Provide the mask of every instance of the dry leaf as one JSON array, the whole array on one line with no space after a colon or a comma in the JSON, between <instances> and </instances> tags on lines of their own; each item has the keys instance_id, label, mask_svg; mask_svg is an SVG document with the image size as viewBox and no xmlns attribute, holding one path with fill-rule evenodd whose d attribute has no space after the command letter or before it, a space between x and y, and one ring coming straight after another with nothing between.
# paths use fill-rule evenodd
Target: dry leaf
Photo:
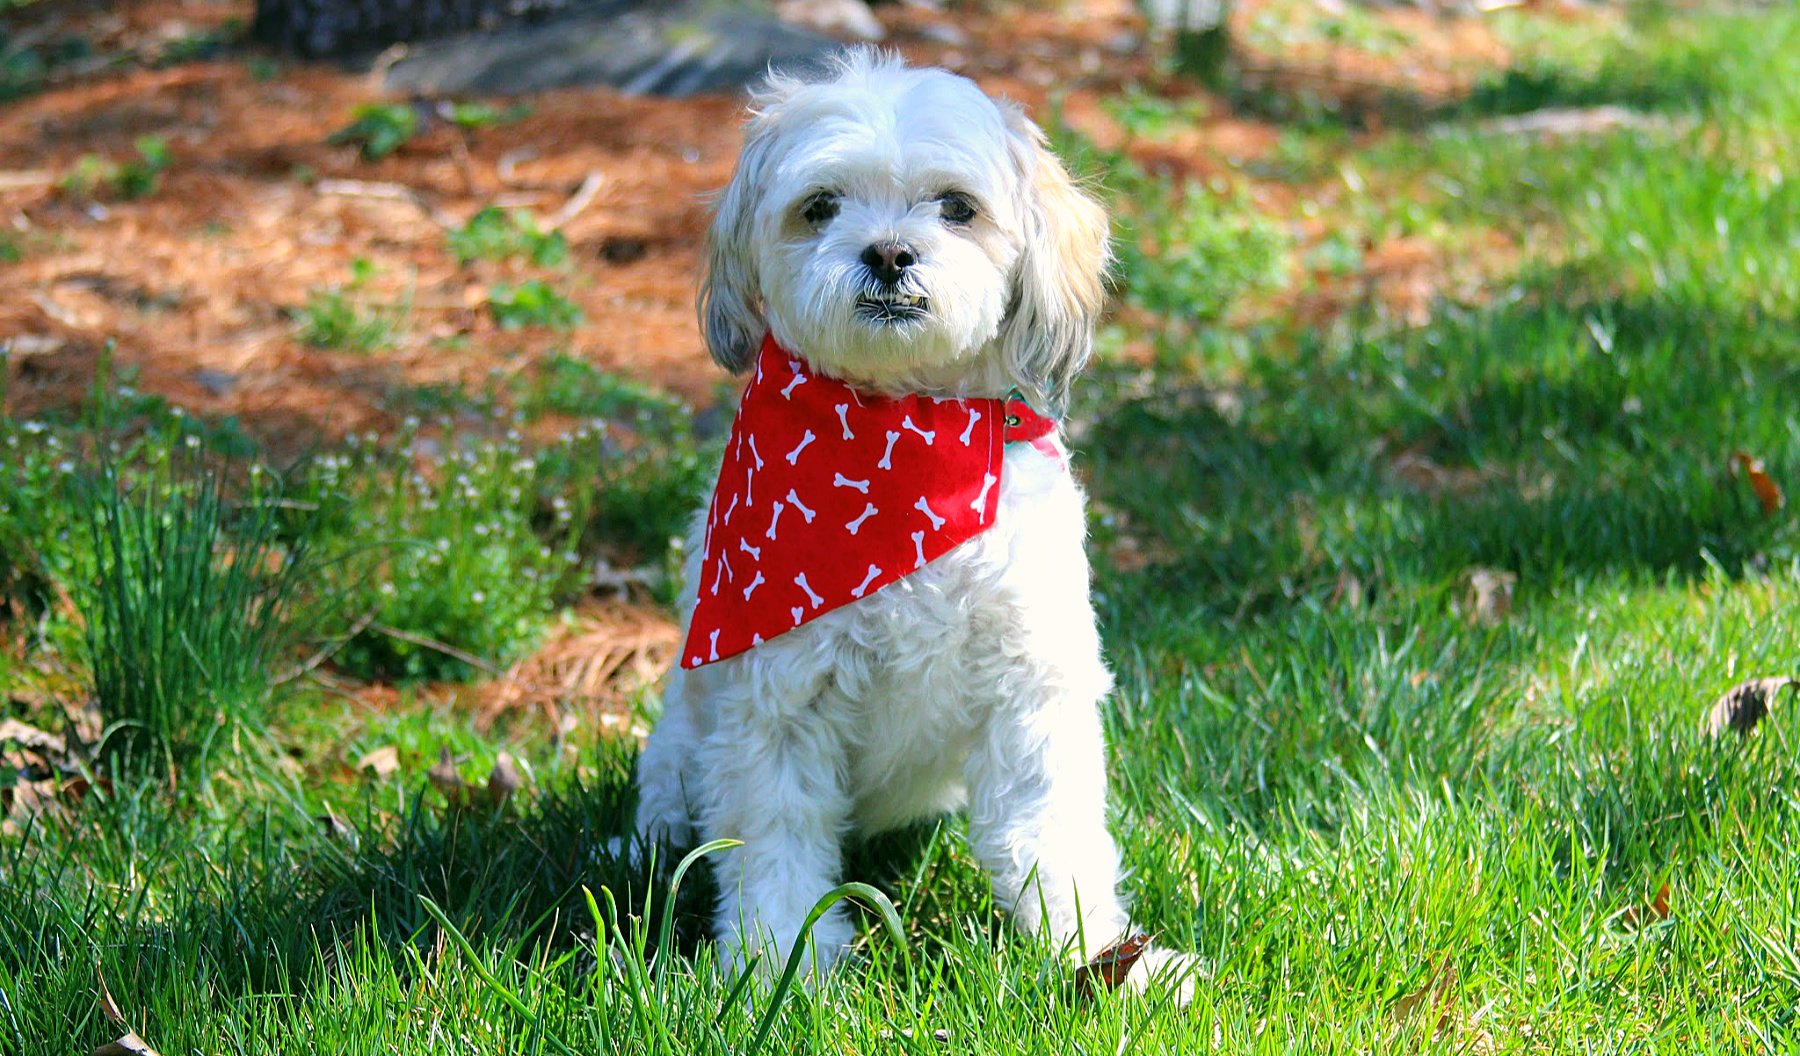
<instances>
[{"instance_id":1,"label":"dry leaf","mask_svg":"<svg viewBox=\"0 0 1800 1056\"><path fill-rule=\"evenodd\" d=\"M1668 883L1664 882L1660 886L1647 907L1632 906L1627 908L1621 919L1624 926L1629 929L1636 929L1657 921L1666 920L1671 916L1669 901L1670 892Z\"/></svg>"},{"instance_id":2,"label":"dry leaf","mask_svg":"<svg viewBox=\"0 0 1800 1056\"><path fill-rule=\"evenodd\" d=\"M487 783L487 792L492 803L497 807L502 804L523 785L523 780L510 753L502 751L498 754Z\"/></svg>"},{"instance_id":3,"label":"dry leaf","mask_svg":"<svg viewBox=\"0 0 1800 1056\"><path fill-rule=\"evenodd\" d=\"M1741 450L1734 453L1732 457L1735 466L1745 474L1766 515L1772 515L1785 507L1785 496L1781 488L1766 472L1763 460Z\"/></svg>"},{"instance_id":4,"label":"dry leaf","mask_svg":"<svg viewBox=\"0 0 1800 1056\"><path fill-rule=\"evenodd\" d=\"M1800 687L1800 680L1787 677L1773 677L1746 681L1730 689L1710 707L1704 725L1711 736L1719 737L1729 730L1742 734L1749 734L1773 708L1781 691L1789 687Z\"/></svg>"},{"instance_id":5,"label":"dry leaf","mask_svg":"<svg viewBox=\"0 0 1800 1056\"><path fill-rule=\"evenodd\" d=\"M357 771L372 770L378 778L384 779L396 773L399 768L397 749L393 746L386 746L366 753L356 764Z\"/></svg>"},{"instance_id":6,"label":"dry leaf","mask_svg":"<svg viewBox=\"0 0 1800 1056\"><path fill-rule=\"evenodd\" d=\"M67 753L66 743L63 737L48 733L14 719L0 720L0 742L12 741L21 747L60 756Z\"/></svg>"},{"instance_id":7,"label":"dry leaf","mask_svg":"<svg viewBox=\"0 0 1800 1056\"><path fill-rule=\"evenodd\" d=\"M92 1050L92 1056L160 1056L155 1050L129 1027L107 987L103 978L97 977L100 993L101 1009L108 1019L125 1031L121 1036Z\"/></svg>"},{"instance_id":8,"label":"dry leaf","mask_svg":"<svg viewBox=\"0 0 1800 1056\"><path fill-rule=\"evenodd\" d=\"M1077 970L1075 981L1077 993L1087 997L1099 989L1116 990L1124 983L1131 969L1148 949L1150 938L1148 934L1139 932L1108 946Z\"/></svg>"},{"instance_id":9,"label":"dry leaf","mask_svg":"<svg viewBox=\"0 0 1800 1056\"><path fill-rule=\"evenodd\" d=\"M1458 975L1457 970L1446 955L1418 991L1401 996L1390 1011L1390 1021L1401 1028L1417 1023L1429 1022L1429 1034L1438 1035L1451 1026L1456 1006L1455 987Z\"/></svg>"},{"instance_id":10,"label":"dry leaf","mask_svg":"<svg viewBox=\"0 0 1800 1056\"><path fill-rule=\"evenodd\" d=\"M1512 609L1514 588L1517 582L1517 575L1509 571L1481 568L1475 568L1466 573L1468 618L1473 622L1491 625L1498 624L1506 618Z\"/></svg>"}]
</instances>

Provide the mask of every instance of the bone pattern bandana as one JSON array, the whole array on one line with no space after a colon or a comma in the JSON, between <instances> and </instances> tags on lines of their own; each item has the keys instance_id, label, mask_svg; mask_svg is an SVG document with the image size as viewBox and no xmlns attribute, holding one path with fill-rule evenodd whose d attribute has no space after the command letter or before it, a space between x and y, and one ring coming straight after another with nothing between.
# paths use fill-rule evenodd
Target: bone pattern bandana
<instances>
[{"instance_id":1,"label":"bone pattern bandana","mask_svg":"<svg viewBox=\"0 0 1800 1056\"><path fill-rule=\"evenodd\" d=\"M997 513L1006 443L1026 440L1060 458L1054 439L1055 421L1036 414L1020 399L892 397L860 392L841 381L820 375L769 337L764 339L753 378L738 409L708 514L698 596L681 663L689 669L730 657L894 583L991 526Z\"/></svg>"}]
</instances>

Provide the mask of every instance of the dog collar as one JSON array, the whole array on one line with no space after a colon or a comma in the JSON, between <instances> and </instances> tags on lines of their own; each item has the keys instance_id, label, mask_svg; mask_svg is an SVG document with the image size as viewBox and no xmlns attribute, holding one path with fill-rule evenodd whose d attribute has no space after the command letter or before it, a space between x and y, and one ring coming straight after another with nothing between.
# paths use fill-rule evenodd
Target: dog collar
<instances>
[{"instance_id":1,"label":"dog collar","mask_svg":"<svg viewBox=\"0 0 1800 1056\"><path fill-rule=\"evenodd\" d=\"M689 668L728 658L888 586L992 526L997 514L1006 443L1025 441L1060 459L1055 420L1035 413L1022 399L892 397L860 391L841 381L817 373L767 335L734 421L706 522L701 577L681 663Z\"/></svg>"}]
</instances>

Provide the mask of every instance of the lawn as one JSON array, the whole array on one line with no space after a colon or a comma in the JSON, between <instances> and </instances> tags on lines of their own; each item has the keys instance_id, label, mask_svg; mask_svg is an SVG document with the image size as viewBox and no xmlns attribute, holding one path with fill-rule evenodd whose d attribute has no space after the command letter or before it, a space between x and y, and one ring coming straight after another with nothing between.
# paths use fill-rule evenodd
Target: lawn
<instances>
[{"instance_id":1,"label":"lawn","mask_svg":"<svg viewBox=\"0 0 1800 1056\"><path fill-rule=\"evenodd\" d=\"M1142 923L1207 963L1192 1006L1076 993L1058 952L1005 927L952 819L858 848L845 873L892 898L904 945L869 912L860 955L823 985L772 996L719 977L702 930L709 878L697 865L679 886L604 849L628 825L635 741L658 707L646 680L596 679L612 707L491 708L494 693L537 655L631 630L595 617L588 575L597 554L616 559L641 607L670 597L663 545L709 477L709 428L675 398L565 356L529 385L419 395L421 423L279 459L242 423L187 414L112 371L80 405L0 423L0 723L0 884L0 1053L86 1052L132 1030L160 1053L1787 1052L1800 1047L1800 745L1793 696L1748 736L1710 736L1701 722L1714 699L1745 679L1800 675L1800 526L1779 492L1800 489L1800 20L1790 5L1747 12L1634 9L1618 17L1523 10L1491 16L1509 57L1455 100L1358 129L1339 110L1268 87L1177 100L1131 91L1109 111L1139 147L1179 141L1192 107L1260 106L1279 121L1279 148L1189 187L1071 125L1054 137L1110 193L1121 236L1119 305L1073 415L1075 463L1090 489L1097 600L1119 687L1107 710L1115 820ZM1615 115L1560 134L1520 131L1506 120L1551 108ZM1396 245L1432 261L1429 297L1389 283ZM539 238L494 216L481 245ZM1348 17L1337 29L1391 50L1393 39ZM45 741L36 731L94 742L97 753ZM559 436L542 423L595 418Z\"/></svg>"}]
</instances>

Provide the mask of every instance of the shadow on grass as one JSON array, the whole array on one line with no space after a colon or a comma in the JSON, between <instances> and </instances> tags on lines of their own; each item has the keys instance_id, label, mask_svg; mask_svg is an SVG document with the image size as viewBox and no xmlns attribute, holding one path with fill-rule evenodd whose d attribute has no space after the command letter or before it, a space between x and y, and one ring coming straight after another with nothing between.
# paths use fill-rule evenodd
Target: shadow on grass
<instances>
[{"instance_id":1,"label":"shadow on grass","mask_svg":"<svg viewBox=\"0 0 1800 1056\"><path fill-rule=\"evenodd\" d=\"M1760 320L1631 299L1558 302L1549 295L1475 313L1449 314L1424 329L1325 347L1308 344L1260 355L1247 365L1245 390L1227 398L1175 386L1110 411L1086 442L1095 496L1168 551L1173 559L1142 573L1102 576L1105 593L1130 601L1108 621L1141 629L1147 621L1130 612L1147 600L1227 618L1272 614L1341 589L1346 573L1365 588L1428 591L1453 585L1474 566L1511 571L1527 592L1611 574L1693 577L1715 567L1735 576L1797 543L1792 518L1765 516L1752 490L1730 470L1735 451L1752 450L1778 479L1800 472L1787 409L1770 394L1800 390L1800 344L1792 321Z\"/></svg>"},{"instance_id":2,"label":"shadow on grass","mask_svg":"<svg viewBox=\"0 0 1800 1056\"><path fill-rule=\"evenodd\" d=\"M595 924L582 889L587 888L605 911L604 887L614 893L628 936L631 916L644 914L652 879L650 868L611 856L608 842L628 829L634 796L624 764L598 780L545 790L520 811L481 804L452 810L428 787L411 796L401 814L385 817L371 801L340 829L322 821L312 832L290 832L266 820L246 831L241 844L212 864L224 874L167 923L125 929L141 947L141 970L153 972L161 953L165 972L192 968L191 959L230 992L303 992L333 974L341 958L362 944L385 948L402 978L410 978L448 947L447 938L423 904L429 897L470 941L504 948L522 960L595 949ZM675 910L675 931L686 953L704 936L712 886L703 869L690 872ZM653 929L664 911L665 879L657 879Z\"/></svg>"}]
</instances>

